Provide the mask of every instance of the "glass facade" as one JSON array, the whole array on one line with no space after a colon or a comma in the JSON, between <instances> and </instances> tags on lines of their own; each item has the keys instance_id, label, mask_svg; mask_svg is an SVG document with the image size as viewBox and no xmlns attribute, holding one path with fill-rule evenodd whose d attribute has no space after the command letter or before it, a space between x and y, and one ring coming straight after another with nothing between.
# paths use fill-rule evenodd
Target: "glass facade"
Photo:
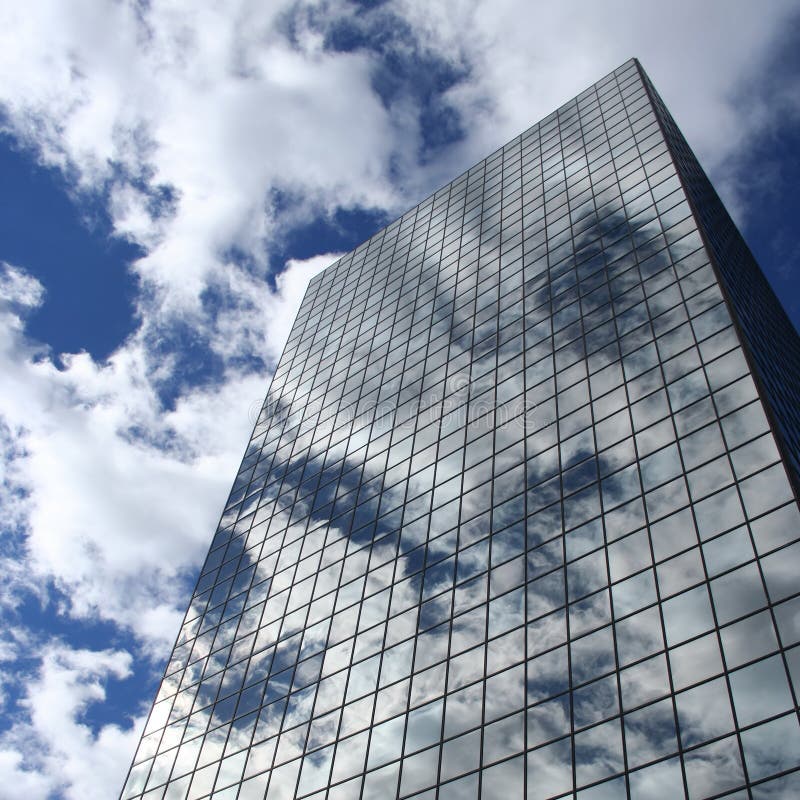
<instances>
[{"instance_id":1,"label":"glass facade","mask_svg":"<svg viewBox=\"0 0 800 800\"><path fill-rule=\"evenodd\" d=\"M411 210L311 280L206 560L122 795L123 800L246 800L415 798L421 800L792 798L800 797L800 680L800 517L793 487L797 450L798 338L639 64L633 59Z\"/></svg>"}]
</instances>

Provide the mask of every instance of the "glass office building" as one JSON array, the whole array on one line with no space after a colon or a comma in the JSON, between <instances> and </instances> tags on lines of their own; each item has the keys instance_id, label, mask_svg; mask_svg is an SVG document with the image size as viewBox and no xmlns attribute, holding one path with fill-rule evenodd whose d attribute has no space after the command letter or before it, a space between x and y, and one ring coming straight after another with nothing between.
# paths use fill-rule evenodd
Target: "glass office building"
<instances>
[{"instance_id":1,"label":"glass office building","mask_svg":"<svg viewBox=\"0 0 800 800\"><path fill-rule=\"evenodd\" d=\"M145 800L359 800L465 800L791 798L800 797L800 580L800 518L798 511L800 341L675 124L634 59L460 176L311 280L210 549L121 797Z\"/></svg>"}]
</instances>

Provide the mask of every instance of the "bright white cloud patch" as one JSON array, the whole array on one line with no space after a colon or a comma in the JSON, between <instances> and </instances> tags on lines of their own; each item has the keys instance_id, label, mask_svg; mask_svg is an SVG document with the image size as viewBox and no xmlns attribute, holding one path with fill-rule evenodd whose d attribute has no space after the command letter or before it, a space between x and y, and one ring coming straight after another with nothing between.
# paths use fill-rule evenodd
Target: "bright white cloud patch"
<instances>
[{"instance_id":1,"label":"bright white cloud patch","mask_svg":"<svg viewBox=\"0 0 800 800\"><path fill-rule=\"evenodd\" d=\"M9 437L6 465L8 487L24 493L28 567L34 575L53 579L68 597L70 614L107 619L130 629L160 657L173 642L185 596L187 571L199 563L252 425L247 411L262 400L266 377L261 373L229 371L221 384L195 390L178 398L173 410L163 410L148 376L146 350L135 337L102 365L85 353L62 357L62 369L23 335L21 319L6 309L0 329L0 370L12 391L0 398L0 411ZM310 275L332 259L322 256L307 262L292 262L278 280L278 292L269 292L262 283L249 312L258 328L255 344L269 343L269 356L280 351ZM25 297L32 295L34 281L17 269L15 280ZM9 505L5 528L19 524L20 502Z\"/></svg>"},{"instance_id":2,"label":"bright white cloud patch","mask_svg":"<svg viewBox=\"0 0 800 800\"><path fill-rule=\"evenodd\" d=\"M141 246L143 255L130 266L141 282L135 303L140 327L106 362L96 362L86 352L57 357L25 334L25 318L43 301L45 288L22 268L0 263L0 472L2 608L14 608L31 591L47 602L53 584L65 618L107 620L129 639L130 651L74 649L37 632L8 628L0 637L0 661L13 665L23 654L36 662L31 672L1 686L6 696L22 693L11 728L0 740L0 785L27 799L114 797L122 784L136 737L128 717L95 729L81 721L85 710L103 701L105 683L152 668L146 657L164 657L177 629L189 578L202 556L252 423L247 413L262 401L269 366L278 358L309 276L333 260L332 254L288 262L269 289L270 257L279 250L292 225L345 207L400 211L630 57L638 54L707 167L729 185L727 199L742 203L730 165L745 154L754 137L798 109L796 87L777 82L768 65L797 3L777 0L766 7L747 2L674 3L532 4L517 0L400 0L365 13L343 0L209 3L34 0L0 7L0 118L7 133L46 165L61 168L79 203L85 195L104 202L115 234ZM424 131L416 86L392 96L375 92L379 49L332 50L325 39L341 22L368 37L387 30L406 32L397 52L418 52L455 66L462 76L437 102L458 113L464 138L434 153L420 153ZM179 381L181 353L170 339L179 326L220 362L218 374L200 385ZM165 409L160 392L173 387L175 400ZM756 102L769 80L771 102Z\"/></svg>"},{"instance_id":3,"label":"bright white cloud patch","mask_svg":"<svg viewBox=\"0 0 800 800\"><path fill-rule=\"evenodd\" d=\"M455 0L439 5L420 0L400 0L399 8L429 48L471 68L469 79L451 89L449 99L469 122L470 133L458 158L469 164L535 122L629 58L638 56L702 163L740 215L746 212L746 200L737 190L735 168L757 136L800 112L800 87L795 76L782 74L772 62L798 10L793 0L771 2L768 14L760 4L744 2L676 0L667 7L654 3L614 0L604 3L568 2L538 4L509 0L490 2Z\"/></svg>"},{"instance_id":4,"label":"bright white cloud patch","mask_svg":"<svg viewBox=\"0 0 800 800\"><path fill-rule=\"evenodd\" d=\"M144 9L133 3L79 2L68 6L56 1L35 3L22 14L10 6L0 13L0 76L11 129L21 141L37 149L45 163L71 165L84 189L108 185L115 232L147 247L148 253L133 267L151 289L149 312L197 314L202 290L233 270L223 255L234 246L252 259L263 278L269 241L282 217L274 208L275 191L297 195L303 202L292 214L355 205L384 208L398 202L387 175L390 157L405 139L370 87L370 57L361 53L330 53L321 47L321 37L306 27L300 14L292 23L293 2L262 4L264 11L246 1L202 8L157 2ZM298 27L291 43L281 30L291 23ZM174 199L163 201L164 188Z\"/></svg>"},{"instance_id":5,"label":"bright white cloud patch","mask_svg":"<svg viewBox=\"0 0 800 800\"><path fill-rule=\"evenodd\" d=\"M21 269L5 262L0 261L0 303L7 305L17 305L26 308L36 308L41 302L44 295L44 288L39 281L27 274Z\"/></svg>"},{"instance_id":6,"label":"bright white cloud patch","mask_svg":"<svg viewBox=\"0 0 800 800\"><path fill-rule=\"evenodd\" d=\"M27 712L26 720L13 726L10 732L0 739L0 783L4 797L10 800L44 800L57 794L72 800L108 800L119 780L120 766L133 750L143 719L126 730L115 724L105 724L95 731L79 720L89 705L102 702L106 695L104 685L107 680L125 678L130 674L132 658L128 652L113 650L92 651L72 648L57 642L50 642L43 650L40 667L27 686L22 704Z\"/></svg>"}]
</instances>

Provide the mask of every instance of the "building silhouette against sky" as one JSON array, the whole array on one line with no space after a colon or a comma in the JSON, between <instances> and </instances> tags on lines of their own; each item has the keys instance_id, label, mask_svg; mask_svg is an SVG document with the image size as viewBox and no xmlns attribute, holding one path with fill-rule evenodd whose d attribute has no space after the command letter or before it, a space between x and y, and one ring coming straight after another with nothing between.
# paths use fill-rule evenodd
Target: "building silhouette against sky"
<instances>
[{"instance_id":1,"label":"building silhouette against sky","mask_svg":"<svg viewBox=\"0 0 800 800\"><path fill-rule=\"evenodd\" d=\"M796 687L800 687L800 520L794 488L800 475L800 342L783 310L638 62L631 60L382 230L310 281L188 609L122 797L181 799L467 800L785 798L800 797L800 738Z\"/></svg>"}]
</instances>

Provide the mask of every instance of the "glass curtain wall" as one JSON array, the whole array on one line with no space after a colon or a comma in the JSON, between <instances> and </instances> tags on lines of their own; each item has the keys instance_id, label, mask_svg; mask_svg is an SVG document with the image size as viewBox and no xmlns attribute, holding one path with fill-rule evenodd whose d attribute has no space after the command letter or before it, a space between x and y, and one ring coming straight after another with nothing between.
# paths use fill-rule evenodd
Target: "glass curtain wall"
<instances>
[{"instance_id":1,"label":"glass curtain wall","mask_svg":"<svg viewBox=\"0 0 800 800\"><path fill-rule=\"evenodd\" d=\"M645 77L633 59L452 182L311 280L206 560L122 795L123 800L246 800L414 798L420 800L787 798L800 796L800 738L796 686L800 685L800 517L775 434L729 301L707 250Z\"/></svg>"}]
</instances>

